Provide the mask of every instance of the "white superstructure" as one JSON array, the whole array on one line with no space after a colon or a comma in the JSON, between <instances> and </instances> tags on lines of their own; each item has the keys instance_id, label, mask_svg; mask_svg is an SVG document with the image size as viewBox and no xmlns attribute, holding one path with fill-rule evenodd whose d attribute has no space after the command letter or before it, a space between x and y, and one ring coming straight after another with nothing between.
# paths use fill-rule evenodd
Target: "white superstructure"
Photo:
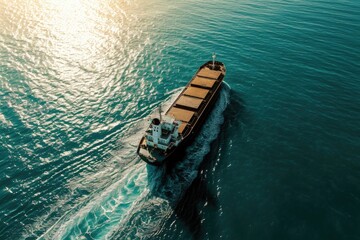
<instances>
[{"instance_id":1,"label":"white superstructure","mask_svg":"<svg viewBox=\"0 0 360 240\"><path fill-rule=\"evenodd\" d=\"M162 116L160 119L156 118L152 119L148 128L145 135L146 139L146 146L156 148L166 151L173 147L178 145L181 140L181 136L180 136L178 131L180 124L181 126L181 121L177 121L169 116Z\"/></svg>"}]
</instances>

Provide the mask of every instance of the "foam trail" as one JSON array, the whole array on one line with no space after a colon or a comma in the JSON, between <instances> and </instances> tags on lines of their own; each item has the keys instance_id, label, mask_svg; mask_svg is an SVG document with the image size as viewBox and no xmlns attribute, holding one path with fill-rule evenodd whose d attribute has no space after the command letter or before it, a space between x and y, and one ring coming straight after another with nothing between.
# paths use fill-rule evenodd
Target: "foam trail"
<instances>
[{"instance_id":1,"label":"foam trail","mask_svg":"<svg viewBox=\"0 0 360 240\"><path fill-rule=\"evenodd\" d=\"M173 207L186 189L197 175L197 169L203 158L210 149L210 144L218 135L223 119L223 113L229 101L230 88L225 85L220 94L219 99L193 144L187 148L185 158L167 175L163 169L149 166L140 161L136 154L137 144L146 127L145 121L134 122L125 127L125 130L121 137L120 148L112 154L114 163L111 167L105 167L99 173L99 177L113 175L112 182L106 187L94 192L81 204L68 211L61 219L44 234L39 238L48 239L76 239L83 238L92 239L115 238L145 238L151 236L161 229L164 222L171 216ZM179 92L178 90L164 103L164 108L168 107L177 96Z\"/></svg>"},{"instance_id":2,"label":"foam trail","mask_svg":"<svg viewBox=\"0 0 360 240\"><path fill-rule=\"evenodd\" d=\"M121 224L120 223L110 236L115 239L142 239L156 236L165 222L169 219L177 202L185 191L196 177L198 173L198 168L205 155L210 151L210 144L217 136L220 130L220 127L223 122L223 113L229 103L230 95L230 88L225 84L221 93L219 99L208 119L205 123L202 129L192 145L187 148L185 157L170 173L166 173L161 169L152 166L148 166L148 186L149 191L147 196L135 206L131 210L128 215Z\"/></svg>"}]
</instances>

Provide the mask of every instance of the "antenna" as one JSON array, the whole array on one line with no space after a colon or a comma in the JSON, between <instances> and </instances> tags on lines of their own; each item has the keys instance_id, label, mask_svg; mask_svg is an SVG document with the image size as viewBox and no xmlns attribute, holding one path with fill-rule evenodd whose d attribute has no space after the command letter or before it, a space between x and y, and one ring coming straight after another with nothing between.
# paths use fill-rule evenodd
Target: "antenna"
<instances>
[{"instance_id":1,"label":"antenna","mask_svg":"<svg viewBox=\"0 0 360 240\"><path fill-rule=\"evenodd\" d=\"M216 53L214 52L212 56L213 60L212 64L212 68L215 69L215 63Z\"/></svg>"}]
</instances>

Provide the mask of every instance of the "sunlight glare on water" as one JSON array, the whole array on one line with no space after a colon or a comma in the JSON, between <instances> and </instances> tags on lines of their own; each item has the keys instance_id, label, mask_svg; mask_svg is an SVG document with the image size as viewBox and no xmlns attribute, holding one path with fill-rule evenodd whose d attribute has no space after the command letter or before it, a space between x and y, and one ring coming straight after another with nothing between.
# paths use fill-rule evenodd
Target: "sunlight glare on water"
<instances>
[{"instance_id":1,"label":"sunlight glare on water","mask_svg":"<svg viewBox=\"0 0 360 240\"><path fill-rule=\"evenodd\" d=\"M11 199L6 203L15 206L10 215L6 209L1 209L3 224L13 226L24 225L24 236L40 236L56 223L67 216L66 212L73 212L80 207L79 204L92 195L92 191L100 192L113 183L122 179L122 171L116 159L110 158L113 149L117 146L118 138L129 123L143 118L154 108L153 103L145 104L154 90L153 83L144 78L146 69L150 64L155 65L157 61L153 58L148 58L148 48L156 43L148 28L154 27L151 17L144 15L142 5L134 1L72 1L0 1L1 48L0 55L1 110L0 119L4 126L1 132L3 154L4 173L9 182L16 181L12 186L4 185L6 192L2 199ZM104 166L113 166L112 170L105 173ZM11 232L4 232L4 236L11 236ZM84 180L89 175L95 177Z\"/></svg>"}]
</instances>

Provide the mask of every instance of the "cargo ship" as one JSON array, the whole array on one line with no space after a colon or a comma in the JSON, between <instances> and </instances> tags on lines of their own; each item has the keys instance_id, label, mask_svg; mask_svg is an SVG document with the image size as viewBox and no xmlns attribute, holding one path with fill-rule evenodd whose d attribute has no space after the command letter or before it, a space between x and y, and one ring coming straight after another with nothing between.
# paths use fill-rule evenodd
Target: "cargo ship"
<instances>
[{"instance_id":1,"label":"cargo ship","mask_svg":"<svg viewBox=\"0 0 360 240\"><path fill-rule=\"evenodd\" d=\"M149 164L159 166L174 159L179 151L183 151L186 146L190 144L204 123L212 109L218 97L226 72L225 65L221 62L215 60L215 53L212 60L205 63L200 67L192 78L169 108L163 115L159 107L159 116L151 119L148 127L137 148L137 152L141 159Z\"/></svg>"}]
</instances>

